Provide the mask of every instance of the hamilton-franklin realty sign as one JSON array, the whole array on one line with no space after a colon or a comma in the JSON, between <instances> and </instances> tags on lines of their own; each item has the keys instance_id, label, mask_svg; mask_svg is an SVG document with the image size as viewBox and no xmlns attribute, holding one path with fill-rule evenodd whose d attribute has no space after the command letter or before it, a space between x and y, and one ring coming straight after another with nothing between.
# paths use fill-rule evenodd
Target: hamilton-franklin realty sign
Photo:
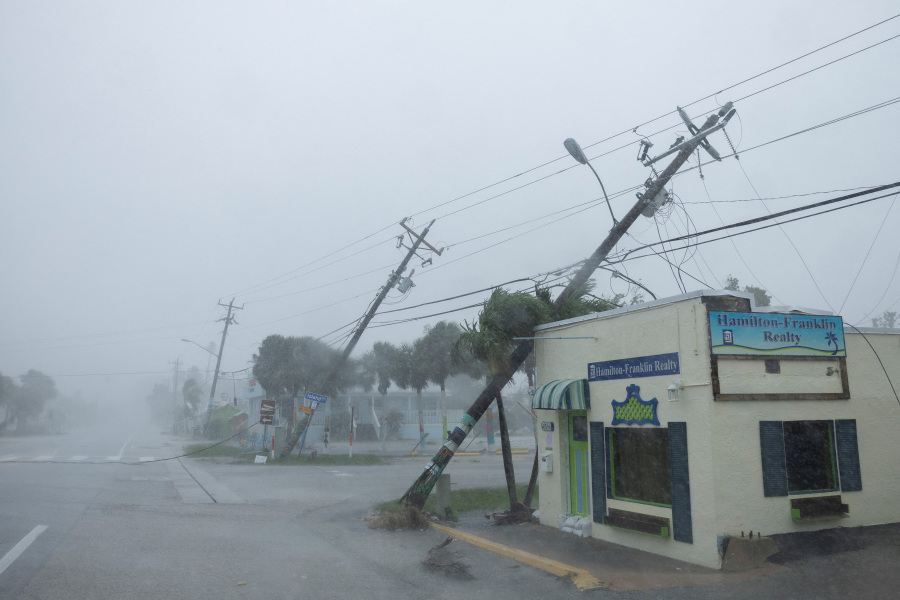
<instances>
[{"instance_id":1,"label":"hamilton-franklin realty sign","mask_svg":"<svg viewBox=\"0 0 900 600\"><path fill-rule=\"evenodd\" d=\"M716 355L776 355L799 356L846 356L842 318L833 316L761 313L717 312L709 311L710 324L711 354Z\"/></svg>"},{"instance_id":2,"label":"hamilton-franklin realty sign","mask_svg":"<svg viewBox=\"0 0 900 600\"><path fill-rule=\"evenodd\" d=\"M588 364L588 381L598 381L668 375L679 374L680 370L678 353L663 354L597 362Z\"/></svg>"}]
</instances>

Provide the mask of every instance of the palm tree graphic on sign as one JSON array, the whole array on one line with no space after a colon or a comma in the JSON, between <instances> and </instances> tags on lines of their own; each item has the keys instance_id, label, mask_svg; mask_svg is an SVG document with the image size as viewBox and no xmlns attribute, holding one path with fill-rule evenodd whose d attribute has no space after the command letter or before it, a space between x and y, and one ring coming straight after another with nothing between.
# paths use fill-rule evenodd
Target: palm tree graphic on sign
<instances>
[{"instance_id":1,"label":"palm tree graphic on sign","mask_svg":"<svg viewBox=\"0 0 900 600\"><path fill-rule=\"evenodd\" d=\"M828 347L833 343L836 349L830 354L835 355L839 349L838 347L836 335L830 332L825 335L827 342Z\"/></svg>"}]
</instances>

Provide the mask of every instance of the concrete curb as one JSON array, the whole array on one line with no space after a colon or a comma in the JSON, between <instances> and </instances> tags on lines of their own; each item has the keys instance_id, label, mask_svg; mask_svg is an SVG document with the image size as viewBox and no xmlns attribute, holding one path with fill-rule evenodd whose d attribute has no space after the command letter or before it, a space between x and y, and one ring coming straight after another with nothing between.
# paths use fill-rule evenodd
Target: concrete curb
<instances>
[{"instance_id":1,"label":"concrete curb","mask_svg":"<svg viewBox=\"0 0 900 600\"><path fill-rule=\"evenodd\" d=\"M580 591L609 587L606 584L585 570L501 544L456 529L433 523L432 528L442 532L473 545L508 557L528 565L545 571L557 576L570 579Z\"/></svg>"}]
</instances>

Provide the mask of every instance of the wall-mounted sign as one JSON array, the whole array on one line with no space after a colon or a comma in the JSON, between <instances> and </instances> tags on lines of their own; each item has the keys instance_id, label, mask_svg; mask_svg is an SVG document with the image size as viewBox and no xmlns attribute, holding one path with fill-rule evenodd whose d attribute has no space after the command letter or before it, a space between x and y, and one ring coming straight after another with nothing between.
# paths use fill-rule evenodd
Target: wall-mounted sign
<instances>
[{"instance_id":1,"label":"wall-mounted sign","mask_svg":"<svg viewBox=\"0 0 900 600\"><path fill-rule=\"evenodd\" d=\"M660 425L657 412L658 402L656 398L646 401L641 399L639 386L632 384L626 387L626 401L612 401L613 415L612 425L622 424L629 425L641 425L645 424Z\"/></svg>"},{"instance_id":2,"label":"wall-mounted sign","mask_svg":"<svg viewBox=\"0 0 900 600\"><path fill-rule=\"evenodd\" d=\"M598 381L679 374L680 368L678 353L662 354L598 362L588 364L588 381Z\"/></svg>"},{"instance_id":3,"label":"wall-mounted sign","mask_svg":"<svg viewBox=\"0 0 900 600\"><path fill-rule=\"evenodd\" d=\"M541 422L541 430L546 432L550 432L554 431L554 422L550 422L545 421Z\"/></svg>"},{"instance_id":4,"label":"wall-mounted sign","mask_svg":"<svg viewBox=\"0 0 900 600\"><path fill-rule=\"evenodd\" d=\"M775 355L798 356L846 356L846 347L844 342L842 318L830 316L758 313L721 312L709 311L711 350L712 355Z\"/></svg>"}]
</instances>

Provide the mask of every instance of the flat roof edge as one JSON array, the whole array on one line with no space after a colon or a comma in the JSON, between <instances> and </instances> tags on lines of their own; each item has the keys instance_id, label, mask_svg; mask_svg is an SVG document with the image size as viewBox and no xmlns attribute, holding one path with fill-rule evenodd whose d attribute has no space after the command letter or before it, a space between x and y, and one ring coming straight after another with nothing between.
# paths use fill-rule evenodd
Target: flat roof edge
<instances>
[{"instance_id":1,"label":"flat roof edge","mask_svg":"<svg viewBox=\"0 0 900 600\"><path fill-rule=\"evenodd\" d=\"M625 306L615 309L548 323L535 327L535 332L542 331L588 321L608 318L627 313L685 301L704 297L733 296L749 299L751 303L751 310L756 312L753 294L747 292L724 290L696 290L687 293L655 300L638 304Z\"/></svg>"}]
</instances>

